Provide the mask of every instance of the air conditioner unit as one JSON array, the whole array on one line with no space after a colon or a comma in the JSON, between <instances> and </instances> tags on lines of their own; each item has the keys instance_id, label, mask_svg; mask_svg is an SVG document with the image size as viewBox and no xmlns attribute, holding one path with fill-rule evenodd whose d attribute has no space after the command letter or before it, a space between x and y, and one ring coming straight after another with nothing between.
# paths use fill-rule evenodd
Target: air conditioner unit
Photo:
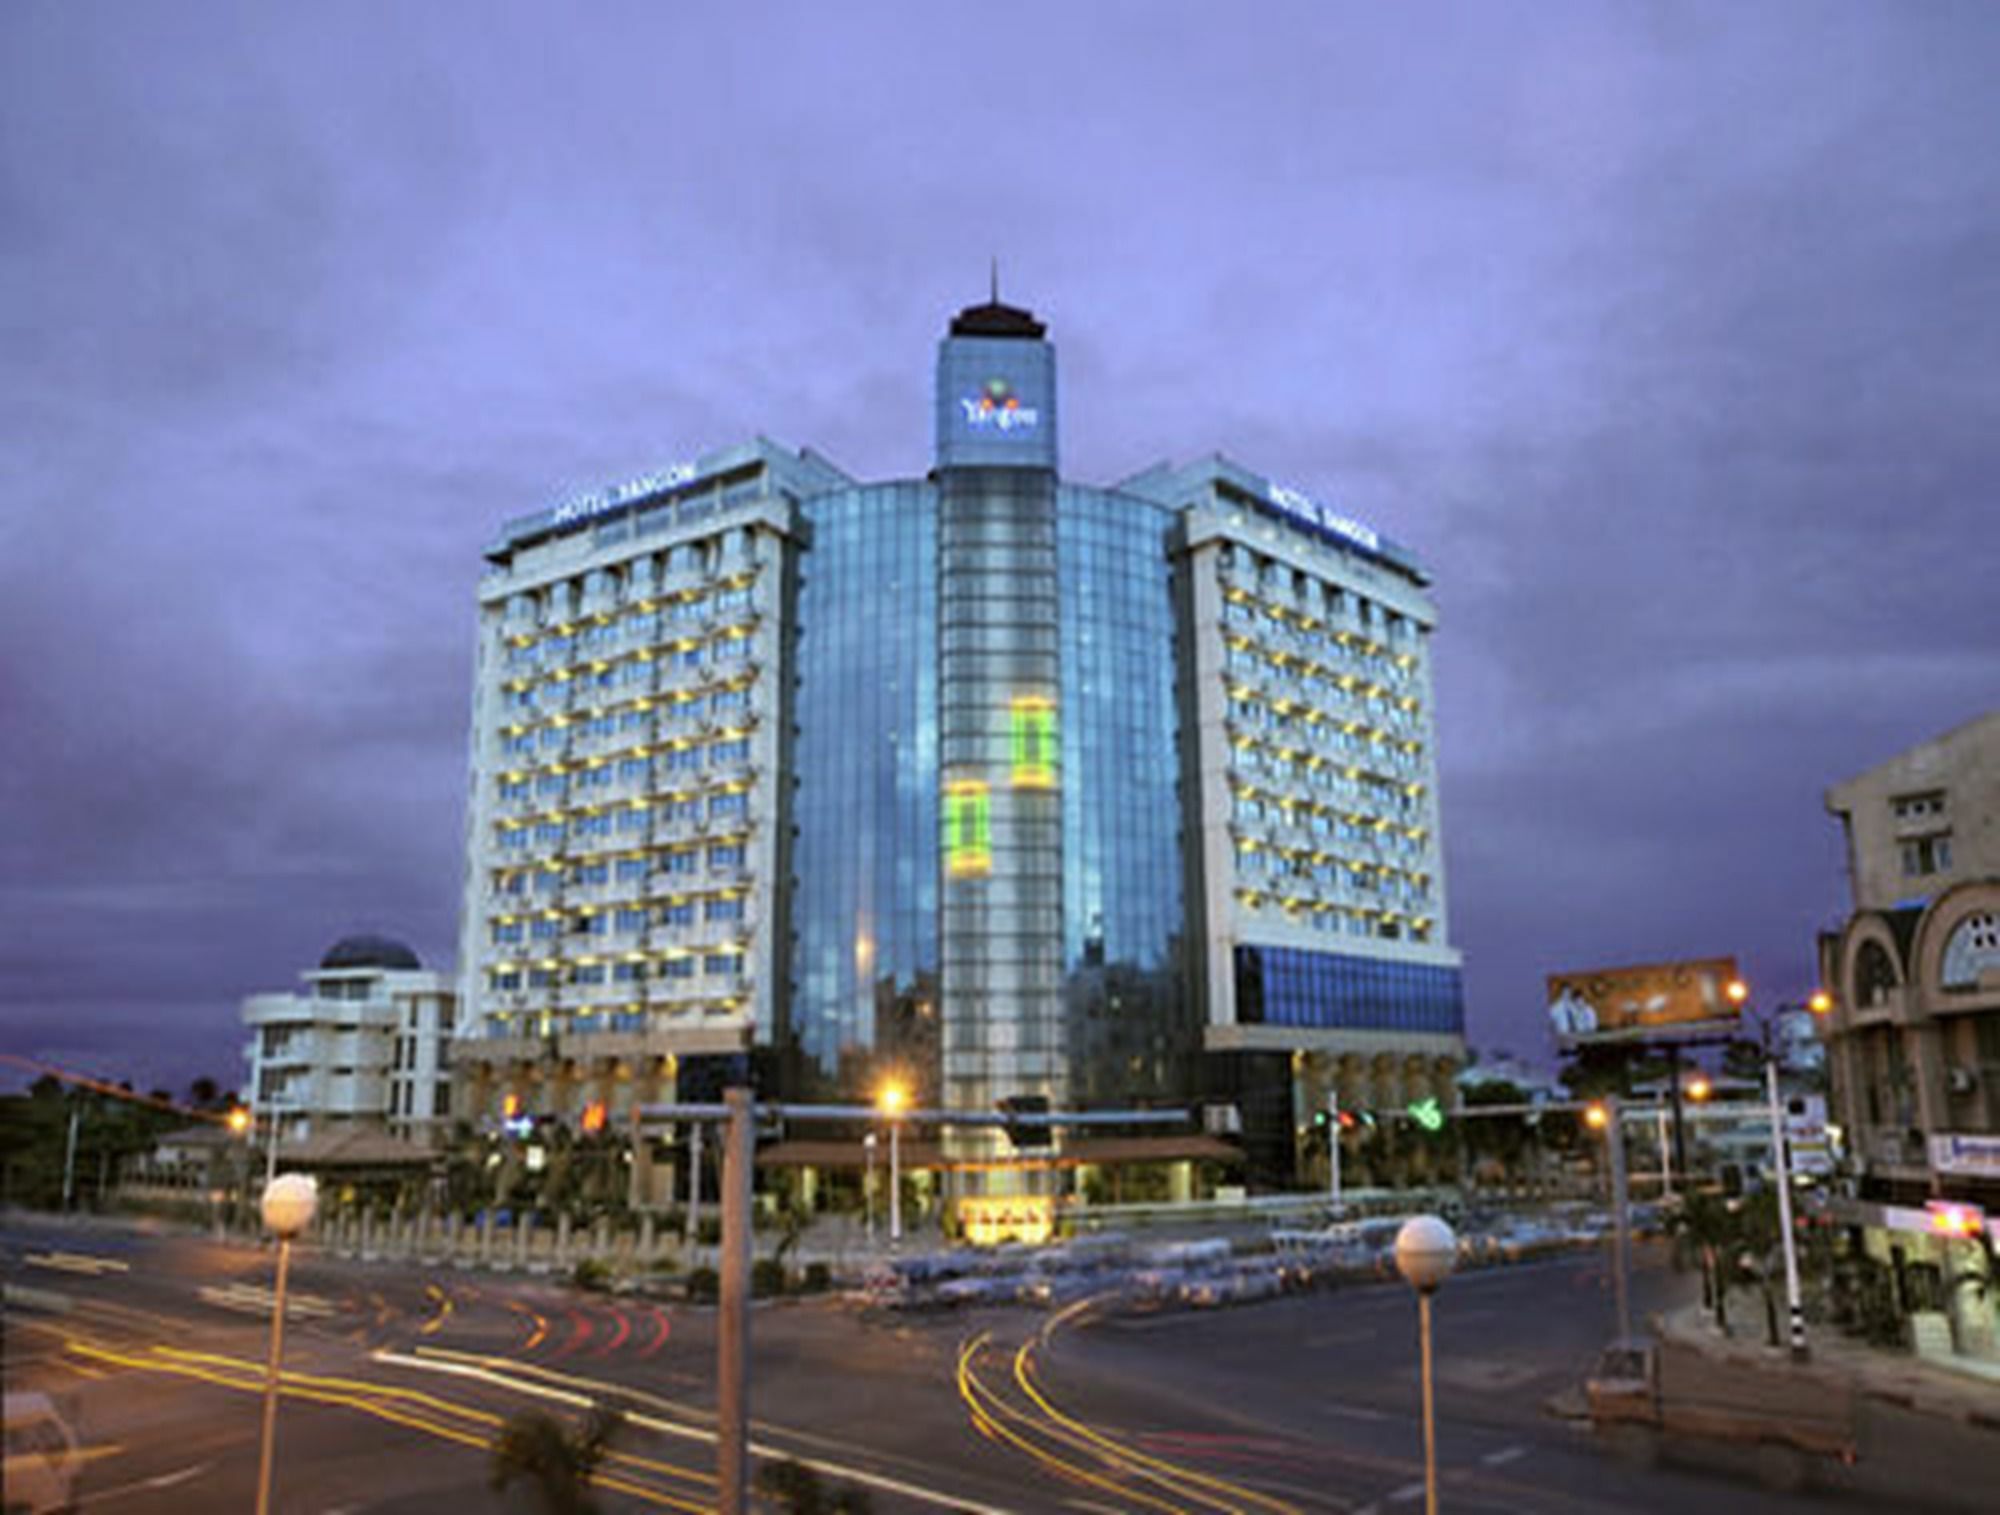
<instances>
[{"instance_id":1,"label":"air conditioner unit","mask_svg":"<svg viewBox=\"0 0 2000 1515\"><path fill-rule=\"evenodd\" d=\"M1974 1069L1954 1066L1946 1070L1947 1086L1951 1093L1957 1095L1965 1095L1974 1092L1978 1082L1978 1074Z\"/></svg>"}]
</instances>

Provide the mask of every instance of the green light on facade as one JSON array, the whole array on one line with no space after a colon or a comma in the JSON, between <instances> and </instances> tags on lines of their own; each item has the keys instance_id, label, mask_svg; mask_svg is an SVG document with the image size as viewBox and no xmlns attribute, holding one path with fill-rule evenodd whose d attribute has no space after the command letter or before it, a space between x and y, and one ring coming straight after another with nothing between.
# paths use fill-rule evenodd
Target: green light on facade
<instances>
[{"instance_id":1,"label":"green light on facade","mask_svg":"<svg viewBox=\"0 0 2000 1515\"><path fill-rule=\"evenodd\" d=\"M1017 788L1052 788L1055 784L1056 746L1056 712L1051 700L1039 696L1020 696L1012 701L1010 715L1012 785Z\"/></svg>"},{"instance_id":2,"label":"green light on facade","mask_svg":"<svg viewBox=\"0 0 2000 1515\"><path fill-rule=\"evenodd\" d=\"M1409 1103L1406 1107L1406 1113L1423 1130L1434 1133L1442 1130L1445 1124L1445 1115L1436 1097L1428 1097Z\"/></svg>"},{"instance_id":3,"label":"green light on facade","mask_svg":"<svg viewBox=\"0 0 2000 1515\"><path fill-rule=\"evenodd\" d=\"M966 780L949 783L945 796L944 837L947 872L955 878L990 874L992 864L990 830L990 797L988 785L981 781Z\"/></svg>"}]
</instances>

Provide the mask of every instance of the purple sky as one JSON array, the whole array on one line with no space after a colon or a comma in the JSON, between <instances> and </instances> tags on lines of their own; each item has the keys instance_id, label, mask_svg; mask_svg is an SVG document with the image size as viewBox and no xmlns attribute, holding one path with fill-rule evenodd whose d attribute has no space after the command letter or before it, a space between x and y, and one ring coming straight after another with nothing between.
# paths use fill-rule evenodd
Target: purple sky
<instances>
[{"instance_id":1,"label":"purple sky","mask_svg":"<svg viewBox=\"0 0 2000 1515\"><path fill-rule=\"evenodd\" d=\"M1286 6L919 6L589 7L586 27L547 7L14 4L0 7L0 830L0 1046L152 1082L238 1076L240 996L286 985L342 932L386 928L437 962L454 953L478 552L506 516L760 431L876 478L926 469L932 344L1000 255L1006 294L1047 317L1061 352L1067 475L1097 481L1220 448L1409 542L1436 571L1440 743L1453 936L1466 953L1471 1041L1542 1055L1541 975L1558 968L1731 952L1776 995L1810 985L1813 933L1842 908L1841 852L1822 789L1996 703L2000 564L2000 11L1988 4Z\"/></svg>"}]
</instances>

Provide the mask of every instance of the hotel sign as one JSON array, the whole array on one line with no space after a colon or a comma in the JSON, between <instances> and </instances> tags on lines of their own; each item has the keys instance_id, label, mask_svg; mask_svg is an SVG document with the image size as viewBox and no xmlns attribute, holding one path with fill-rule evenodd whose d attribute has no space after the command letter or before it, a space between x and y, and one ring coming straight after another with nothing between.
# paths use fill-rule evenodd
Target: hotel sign
<instances>
[{"instance_id":1,"label":"hotel sign","mask_svg":"<svg viewBox=\"0 0 2000 1515\"><path fill-rule=\"evenodd\" d=\"M1373 529L1358 521L1335 512L1298 490L1276 483L1268 483L1265 496L1271 504L1283 513L1352 541L1371 551L1380 551L1380 537Z\"/></svg>"},{"instance_id":2,"label":"hotel sign","mask_svg":"<svg viewBox=\"0 0 2000 1515\"><path fill-rule=\"evenodd\" d=\"M665 469L650 473L603 490L578 495L556 506L552 515L552 523L559 526L591 518L648 497L692 482L698 476L694 463L679 463Z\"/></svg>"},{"instance_id":3,"label":"hotel sign","mask_svg":"<svg viewBox=\"0 0 2000 1515\"><path fill-rule=\"evenodd\" d=\"M1012 1241L1033 1245L1047 1242L1054 1235L1054 1200L1049 1195L1018 1195L1014 1196L965 1196L957 1202L957 1216L965 1239L974 1246L995 1246Z\"/></svg>"},{"instance_id":4,"label":"hotel sign","mask_svg":"<svg viewBox=\"0 0 2000 1515\"><path fill-rule=\"evenodd\" d=\"M997 377L987 381L978 394L960 399L959 403L967 426L976 431L994 430L1004 433L1033 431L1039 426L1040 414L1037 408L1023 405L1007 380Z\"/></svg>"}]
</instances>

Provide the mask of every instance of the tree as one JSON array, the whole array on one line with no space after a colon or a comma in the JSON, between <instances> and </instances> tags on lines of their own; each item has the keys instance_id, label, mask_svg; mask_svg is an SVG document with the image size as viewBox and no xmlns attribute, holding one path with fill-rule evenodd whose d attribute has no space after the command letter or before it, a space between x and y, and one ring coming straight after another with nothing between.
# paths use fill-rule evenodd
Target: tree
<instances>
[{"instance_id":1,"label":"tree","mask_svg":"<svg viewBox=\"0 0 2000 1515\"><path fill-rule=\"evenodd\" d=\"M216 1106L221 1098L218 1083L211 1077L204 1075L194 1079L189 1088L190 1102L198 1109L206 1110Z\"/></svg>"},{"instance_id":2,"label":"tree","mask_svg":"<svg viewBox=\"0 0 2000 1515\"><path fill-rule=\"evenodd\" d=\"M511 1417L494 1436L489 1469L489 1486L498 1493L520 1478L530 1482L546 1515L592 1515L597 1508L589 1488L609 1449L609 1444L622 1425L622 1413L599 1406L580 1429L572 1430L557 1417L540 1410L525 1410Z\"/></svg>"}]
</instances>

